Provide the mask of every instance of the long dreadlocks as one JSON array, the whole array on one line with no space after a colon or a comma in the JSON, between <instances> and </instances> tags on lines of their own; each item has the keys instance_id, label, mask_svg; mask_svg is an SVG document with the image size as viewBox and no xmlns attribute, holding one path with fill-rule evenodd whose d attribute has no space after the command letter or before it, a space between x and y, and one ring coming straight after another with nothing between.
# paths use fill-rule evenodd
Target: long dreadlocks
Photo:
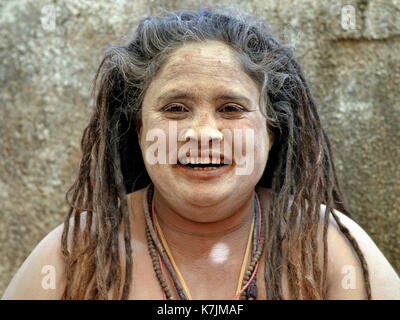
<instances>
[{"instance_id":1,"label":"long dreadlocks","mask_svg":"<svg viewBox=\"0 0 400 320\"><path fill-rule=\"evenodd\" d=\"M316 105L302 71L291 49L282 45L271 35L263 22L254 18L239 18L223 13L202 8L197 10L169 12L161 16L147 18L141 21L132 39L127 44L109 47L97 71L94 88L95 106L93 114L81 140L82 156L78 177L65 196L70 208L65 220L62 242L62 249L66 265L67 283L62 299L107 299L110 288L114 287L112 299L126 299L130 290L132 259L131 238L127 194L147 185L151 181L145 170L136 130L141 121L141 105L145 91L163 63L173 50L186 42L193 41L219 40L235 49L245 71L256 81L261 91L260 103L268 125L273 131L275 138L264 174L257 185L271 189L274 195L270 202L266 241L265 278L267 299L283 299L281 282L282 276L281 263L286 260L290 291L295 299L324 299L327 279L327 231L329 218L331 214L342 232L350 242L357 254L363 270L367 296L371 299L371 292L367 264L358 244L335 214L334 208L350 216L336 172L330 142L321 124ZM320 211L321 203L326 206L323 224L323 246L322 269L319 263L319 254L317 249L317 233L321 218ZM118 237L121 225L124 225L123 234L125 253L125 270L122 269L119 253ZM86 223L84 229L80 228L82 211L86 211ZM96 213L95 233L90 233ZM71 218L75 223L71 234L69 230ZM68 250L69 233L73 244ZM284 240L288 250L281 250Z\"/></svg>"}]
</instances>

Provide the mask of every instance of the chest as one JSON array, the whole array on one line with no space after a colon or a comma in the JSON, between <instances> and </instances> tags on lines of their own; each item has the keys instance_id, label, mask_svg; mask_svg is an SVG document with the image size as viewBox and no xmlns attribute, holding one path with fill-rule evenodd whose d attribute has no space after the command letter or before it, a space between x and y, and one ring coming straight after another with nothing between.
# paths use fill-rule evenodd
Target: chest
<instances>
[{"instance_id":1,"label":"chest","mask_svg":"<svg viewBox=\"0 0 400 320\"><path fill-rule=\"evenodd\" d=\"M207 267L204 265L198 266L194 265L188 266L179 266L181 273L193 299L196 300L231 300L235 295L237 289L240 272L240 264L231 262L221 266ZM164 296L160 283L155 272L151 258L145 243L135 243L133 250L134 252L131 285L131 289L128 299L137 300L162 300ZM256 276L256 282L258 290L258 300L266 300L266 284L264 274L265 253L261 256ZM174 300L178 299L178 294L175 289L172 278L164 265L164 272L168 285L172 292ZM282 274L282 288L284 297L289 298L288 289L287 277L285 273Z\"/></svg>"},{"instance_id":2,"label":"chest","mask_svg":"<svg viewBox=\"0 0 400 320\"><path fill-rule=\"evenodd\" d=\"M221 264L210 264L204 261L195 261L185 265L177 261L178 267L193 299L222 300L231 300L235 295L239 286L239 280L243 259L243 255L240 254L235 257L231 257ZM148 249L145 231L145 225L146 225L139 199L135 208L136 215L135 221L132 221L131 232L133 236L131 243L132 249L132 274L128 299L137 300L162 300L164 295L159 281ZM265 253L265 249L260 258L258 268L256 275L256 282L258 290L258 300L266 300L266 284L264 275ZM164 274L169 287L171 289L174 299L178 299L179 296L176 291L171 277L164 265ZM287 275L283 271L282 278L282 289L284 297L288 298L288 286ZM125 261L124 256L120 260Z\"/></svg>"}]
</instances>

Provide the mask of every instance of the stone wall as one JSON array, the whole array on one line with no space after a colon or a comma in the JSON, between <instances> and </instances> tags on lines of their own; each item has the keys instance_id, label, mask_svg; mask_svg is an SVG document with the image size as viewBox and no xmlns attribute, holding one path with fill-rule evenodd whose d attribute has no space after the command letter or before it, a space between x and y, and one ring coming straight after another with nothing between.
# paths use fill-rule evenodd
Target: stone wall
<instances>
[{"instance_id":1,"label":"stone wall","mask_svg":"<svg viewBox=\"0 0 400 320\"><path fill-rule=\"evenodd\" d=\"M92 79L104 49L108 44L123 41L141 18L158 12L159 7L174 9L194 6L198 1L148 1L142 0L106 1L71 0L67 1L1 0L0 8L0 296L28 254L47 233L62 222L67 208L64 199L65 192L73 181L80 155L79 142L91 108L90 92ZM398 272L400 271L400 130L400 1L361 1L221 0L221 5L232 5L245 13L260 15L283 42L294 45L319 105L321 116L332 142L340 177L356 221L366 230ZM216 1L204 1L205 5Z\"/></svg>"}]
</instances>

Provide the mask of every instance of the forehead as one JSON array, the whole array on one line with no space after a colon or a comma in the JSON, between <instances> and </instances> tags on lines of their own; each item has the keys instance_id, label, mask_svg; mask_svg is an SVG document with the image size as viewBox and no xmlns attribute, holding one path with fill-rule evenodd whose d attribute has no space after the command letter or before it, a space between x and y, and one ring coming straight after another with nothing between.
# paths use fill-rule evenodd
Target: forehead
<instances>
[{"instance_id":1,"label":"forehead","mask_svg":"<svg viewBox=\"0 0 400 320\"><path fill-rule=\"evenodd\" d=\"M207 41L198 43L187 43L177 48L169 57L165 62L153 80L149 88L155 90L157 95L161 94L166 90L177 88L182 89L189 89L201 91L201 89L210 90L222 90L226 89L230 90L233 88L243 93L251 91L251 95L257 91L257 87L252 78L244 71L234 50L226 44L216 41Z\"/></svg>"},{"instance_id":2,"label":"forehead","mask_svg":"<svg viewBox=\"0 0 400 320\"><path fill-rule=\"evenodd\" d=\"M222 72L225 75L232 75L236 72L242 71L239 61L233 50L223 43L215 41L208 41L203 43L189 43L182 46L173 52L160 71L161 74L166 71L176 74L178 73L193 72L205 73L215 75L220 75L216 71Z\"/></svg>"}]
</instances>

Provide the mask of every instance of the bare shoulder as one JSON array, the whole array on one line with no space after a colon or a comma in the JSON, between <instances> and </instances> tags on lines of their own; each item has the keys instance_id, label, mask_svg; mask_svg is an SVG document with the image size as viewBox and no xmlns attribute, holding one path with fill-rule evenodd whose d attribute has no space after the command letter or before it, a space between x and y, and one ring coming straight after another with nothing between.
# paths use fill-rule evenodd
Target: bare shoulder
<instances>
[{"instance_id":1,"label":"bare shoulder","mask_svg":"<svg viewBox=\"0 0 400 320\"><path fill-rule=\"evenodd\" d=\"M42 300L40 299L48 300L59 299L61 295L62 286L66 284L63 283L63 262L61 250L61 238L63 230L63 224L61 224L44 237L29 255L18 270L12 279L2 297L2 299L21 300Z\"/></svg>"},{"instance_id":2,"label":"bare shoulder","mask_svg":"<svg viewBox=\"0 0 400 320\"><path fill-rule=\"evenodd\" d=\"M61 298L66 282L64 262L61 249L61 241L64 228L64 222L55 228L40 241L22 264L12 279L2 297L2 299L21 300L57 300ZM84 211L81 215L81 229L85 224L86 214ZM70 221L70 233L72 232L73 224L73 218Z\"/></svg>"},{"instance_id":3,"label":"bare shoulder","mask_svg":"<svg viewBox=\"0 0 400 320\"><path fill-rule=\"evenodd\" d=\"M331 214L329 219L327 239L328 243L328 290L327 294L329 299L365 299L367 296L364 281L363 271L356 252L348 239L340 229L338 224ZM342 225L346 228L357 243L364 257L368 267L372 299L400 299L400 279L393 268L383 254L363 228L350 218L339 211L335 210L335 213ZM325 216L325 206L321 206L321 217Z\"/></svg>"},{"instance_id":4,"label":"bare shoulder","mask_svg":"<svg viewBox=\"0 0 400 320\"><path fill-rule=\"evenodd\" d=\"M328 299L336 299L340 300L349 299L366 299L367 295L364 277L363 270L356 251L348 238L341 230L334 217L330 213L328 221L327 235L328 255L328 282L327 295ZM341 225L347 229L350 236L354 239L365 259L368 268L372 299L400 299L400 279L391 265L378 247L362 227L353 220L336 209L335 213ZM323 223L325 215L325 205L321 205L320 211L321 221L319 231L318 248L321 265L322 267L323 247L323 240L322 236L323 232ZM267 202L271 195L270 189L258 188L263 199ZM290 203L294 200L291 198Z\"/></svg>"}]
</instances>

